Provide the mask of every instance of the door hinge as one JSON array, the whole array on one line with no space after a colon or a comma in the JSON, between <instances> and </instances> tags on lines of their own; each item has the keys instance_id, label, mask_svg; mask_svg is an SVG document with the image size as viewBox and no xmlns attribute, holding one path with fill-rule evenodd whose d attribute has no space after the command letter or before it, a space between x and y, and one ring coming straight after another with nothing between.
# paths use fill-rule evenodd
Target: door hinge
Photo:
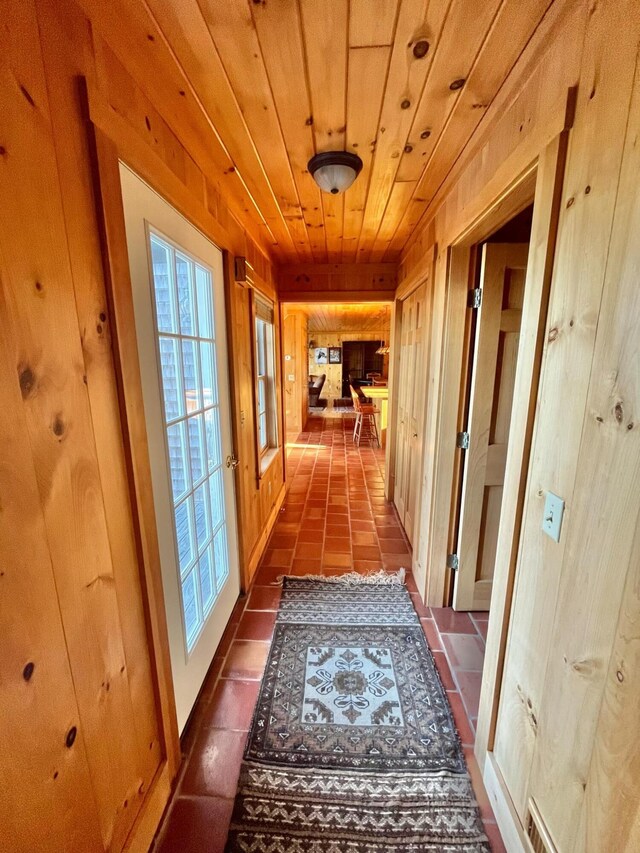
<instances>
[{"instance_id":1,"label":"door hinge","mask_svg":"<svg viewBox=\"0 0 640 853\"><path fill-rule=\"evenodd\" d=\"M459 559L457 553L447 554L446 564L447 568L451 569L455 571L459 569Z\"/></svg>"},{"instance_id":2,"label":"door hinge","mask_svg":"<svg viewBox=\"0 0 640 853\"><path fill-rule=\"evenodd\" d=\"M469 449L470 443L470 435L468 431L457 432L456 439L456 447L465 450Z\"/></svg>"},{"instance_id":3,"label":"door hinge","mask_svg":"<svg viewBox=\"0 0 640 853\"><path fill-rule=\"evenodd\" d=\"M475 288L469 291L469 305L472 309L476 309L481 306L482 296L482 288Z\"/></svg>"}]
</instances>

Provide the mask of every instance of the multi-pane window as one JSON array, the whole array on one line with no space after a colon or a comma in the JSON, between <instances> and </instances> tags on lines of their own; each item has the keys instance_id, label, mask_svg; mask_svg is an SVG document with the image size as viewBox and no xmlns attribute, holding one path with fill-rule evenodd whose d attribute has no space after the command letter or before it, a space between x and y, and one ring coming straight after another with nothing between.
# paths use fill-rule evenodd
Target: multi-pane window
<instances>
[{"instance_id":1,"label":"multi-pane window","mask_svg":"<svg viewBox=\"0 0 640 853\"><path fill-rule=\"evenodd\" d=\"M259 452L262 468L267 452L278 445L277 432L275 365L273 305L255 294L255 349L256 413Z\"/></svg>"},{"instance_id":2,"label":"multi-pane window","mask_svg":"<svg viewBox=\"0 0 640 853\"><path fill-rule=\"evenodd\" d=\"M181 586L185 636L187 651L191 650L229 574L224 503L220 416L215 355L215 336L212 271L155 233L150 233L150 241L156 314L157 339L163 391L166 438L174 515L176 547Z\"/></svg>"},{"instance_id":3,"label":"multi-pane window","mask_svg":"<svg viewBox=\"0 0 640 853\"><path fill-rule=\"evenodd\" d=\"M261 453L265 452L269 446L267 400L267 384L268 380L267 369L267 322L257 317L256 322L256 367L257 389L257 412L259 443Z\"/></svg>"}]
</instances>

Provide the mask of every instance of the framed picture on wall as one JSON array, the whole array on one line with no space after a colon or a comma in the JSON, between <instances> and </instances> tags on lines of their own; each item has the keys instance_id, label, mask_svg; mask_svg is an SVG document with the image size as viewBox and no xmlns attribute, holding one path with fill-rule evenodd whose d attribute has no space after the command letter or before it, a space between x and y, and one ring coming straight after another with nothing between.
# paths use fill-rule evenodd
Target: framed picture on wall
<instances>
[{"instance_id":1,"label":"framed picture on wall","mask_svg":"<svg viewBox=\"0 0 640 853\"><path fill-rule=\"evenodd\" d=\"M328 360L330 364L340 364L342 359L342 354L341 347L328 347Z\"/></svg>"},{"instance_id":2,"label":"framed picture on wall","mask_svg":"<svg viewBox=\"0 0 640 853\"><path fill-rule=\"evenodd\" d=\"M317 347L315 350L315 360L316 364L328 364L328 347Z\"/></svg>"}]
</instances>

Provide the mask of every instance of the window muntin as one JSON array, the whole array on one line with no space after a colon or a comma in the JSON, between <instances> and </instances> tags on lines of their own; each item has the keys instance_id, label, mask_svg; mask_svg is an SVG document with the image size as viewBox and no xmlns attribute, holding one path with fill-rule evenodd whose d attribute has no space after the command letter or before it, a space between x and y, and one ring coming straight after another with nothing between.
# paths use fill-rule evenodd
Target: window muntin
<instances>
[{"instance_id":1,"label":"window muntin","mask_svg":"<svg viewBox=\"0 0 640 853\"><path fill-rule=\"evenodd\" d=\"M170 474L177 559L181 585L185 642L188 653L192 650L229 574L224 501L220 420L215 355L215 324L213 310L213 272L156 232L150 232L149 237L154 295L157 343L165 420L165 435Z\"/></svg>"}]
</instances>

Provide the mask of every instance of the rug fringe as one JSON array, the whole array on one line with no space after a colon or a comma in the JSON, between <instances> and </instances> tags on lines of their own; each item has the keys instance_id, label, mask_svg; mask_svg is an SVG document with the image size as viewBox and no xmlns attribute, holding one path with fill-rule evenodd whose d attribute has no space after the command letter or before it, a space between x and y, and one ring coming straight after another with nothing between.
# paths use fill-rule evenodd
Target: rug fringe
<instances>
[{"instance_id":1,"label":"rug fringe","mask_svg":"<svg viewBox=\"0 0 640 853\"><path fill-rule=\"evenodd\" d=\"M406 577L406 568L400 568L396 573L389 573L382 569L364 574L356 572L349 572L341 575L329 576L311 574L302 576L292 576L297 577L301 580L310 580L336 584L343 584L347 586L354 586L366 584L371 585L404 585ZM284 577L292 577L288 575L279 575L273 583L273 585L282 586Z\"/></svg>"}]
</instances>

